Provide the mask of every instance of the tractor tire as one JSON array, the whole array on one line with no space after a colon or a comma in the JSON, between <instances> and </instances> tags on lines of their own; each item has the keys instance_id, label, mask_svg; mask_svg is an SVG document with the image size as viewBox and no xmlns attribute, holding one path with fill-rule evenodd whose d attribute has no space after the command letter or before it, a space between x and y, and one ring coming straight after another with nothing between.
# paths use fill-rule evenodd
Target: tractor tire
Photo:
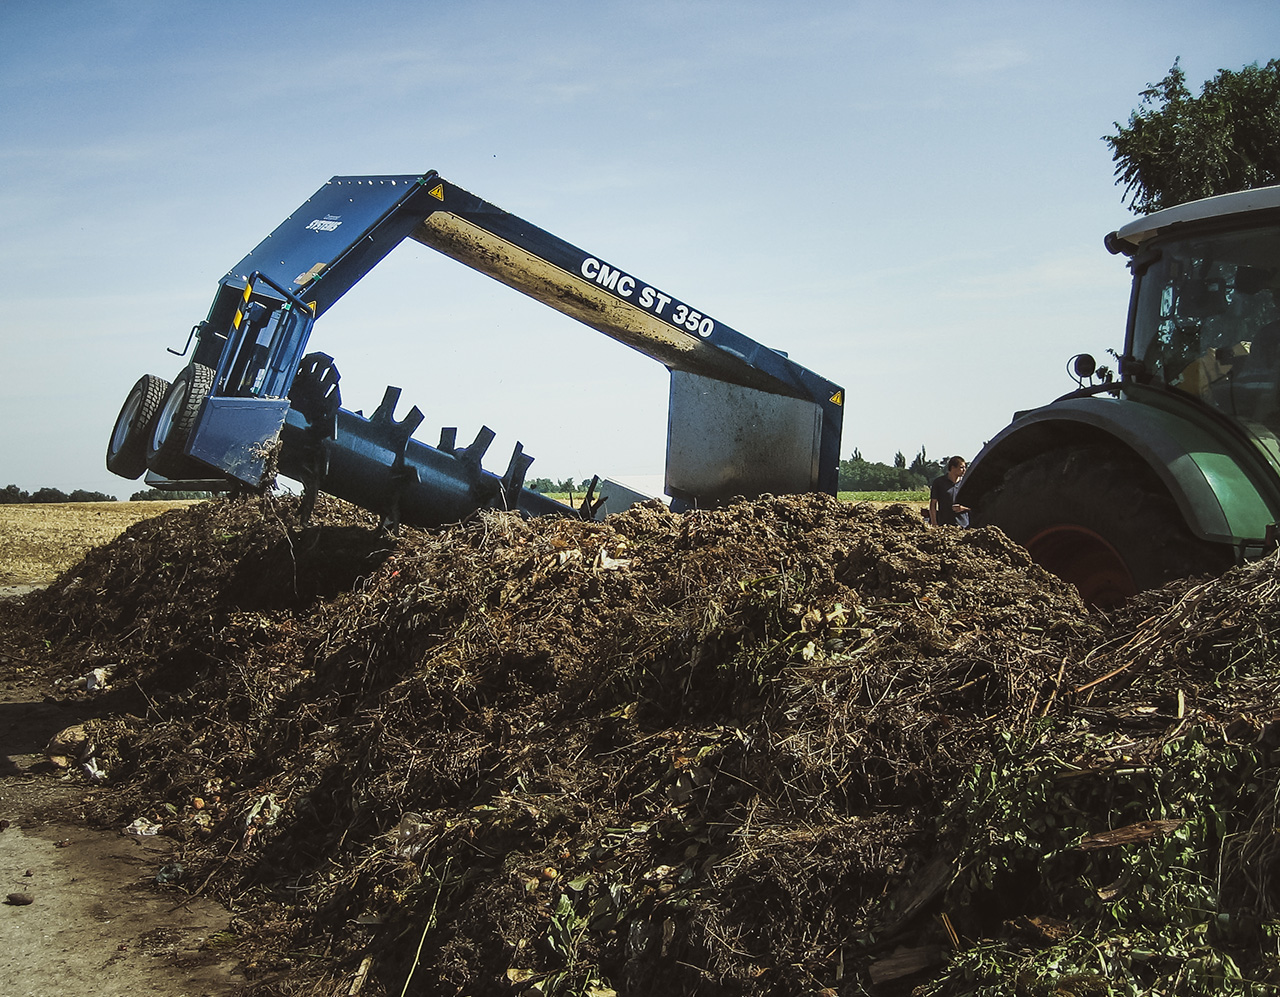
<instances>
[{"instance_id":1,"label":"tractor tire","mask_svg":"<svg viewBox=\"0 0 1280 997\"><path fill-rule=\"evenodd\" d=\"M113 473L130 480L138 479L147 470L147 444L153 421L170 386L169 382L153 375L144 375L135 384L127 396L114 425L106 454L106 466Z\"/></svg>"},{"instance_id":2,"label":"tractor tire","mask_svg":"<svg viewBox=\"0 0 1280 997\"><path fill-rule=\"evenodd\" d=\"M147 453L147 467L154 473L173 480L205 478L210 476L210 470L185 454L188 439L205 399L212 389L216 372L211 368L197 363L191 363L181 372L170 386L156 416L148 438Z\"/></svg>"},{"instance_id":3,"label":"tractor tire","mask_svg":"<svg viewBox=\"0 0 1280 997\"><path fill-rule=\"evenodd\" d=\"M1103 608L1116 607L1134 594L1184 576L1221 573L1235 562L1231 546L1204 541L1191 533L1168 490L1146 463L1120 447L1097 444L1049 450L1009 469L1001 485L985 497L972 516L975 525L995 525L1027 549L1035 562L1076 586L1084 603Z\"/></svg>"}]
</instances>

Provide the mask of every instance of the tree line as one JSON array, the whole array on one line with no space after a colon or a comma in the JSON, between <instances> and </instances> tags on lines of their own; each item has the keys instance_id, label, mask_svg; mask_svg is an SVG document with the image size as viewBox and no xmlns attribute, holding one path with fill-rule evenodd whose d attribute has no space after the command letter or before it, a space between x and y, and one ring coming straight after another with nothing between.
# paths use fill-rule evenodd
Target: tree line
<instances>
[{"instance_id":1,"label":"tree line","mask_svg":"<svg viewBox=\"0 0 1280 997\"><path fill-rule=\"evenodd\" d=\"M56 488L42 487L31 493L11 484L0 490L0 504L78 503L83 502L114 502L118 500L116 496L101 492L76 489L68 493ZM187 499L206 499L214 497L214 493L205 491L167 491L149 488L131 494L128 501L171 501Z\"/></svg>"},{"instance_id":2,"label":"tree line","mask_svg":"<svg viewBox=\"0 0 1280 997\"><path fill-rule=\"evenodd\" d=\"M43 487L31 493L11 484L0 490L0 504L52 503L117 501L115 496L99 492L79 489L66 493L57 488Z\"/></svg>"},{"instance_id":3,"label":"tree line","mask_svg":"<svg viewBox=\"0 0 1280 997\"><path fill-rule=\"evenodd\" d=\"M525 481L524 487L532 491L544 494L550 494L585 493L591 484L591 479L587 478L575 483L574 479L568 478L558 481L543 477Z\"/></svg>"},{"instance_id":4,"label":"tree line","mask_svg":"<svg viewBox=\"0 0 1280 997\"><path fill-rule=\"evenodd\" d=\"M859 450L855 448L851 457L838 463L838 488L842 491L914 491L928 488L932 481L945 472L944 463L928 458L925 447L923 445L910 464L900 450L895 456L893 465L864 460Z\"/></svg>"}]
</instances>

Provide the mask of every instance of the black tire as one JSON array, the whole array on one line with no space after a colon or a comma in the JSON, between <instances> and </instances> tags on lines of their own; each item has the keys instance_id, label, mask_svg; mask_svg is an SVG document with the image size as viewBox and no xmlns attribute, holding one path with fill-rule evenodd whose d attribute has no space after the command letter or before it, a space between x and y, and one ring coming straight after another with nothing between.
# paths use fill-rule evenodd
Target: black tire
<instances>
[{"instance_id":1,"label":"black tire","mask_svg":"<svg viewBox=\"0 0 1280 997\"><path fill-rule=\"evenodd\" d=\"M153 375L144 375L135 384L127 396L114 425L106 453L106 466L113 473L131 480L139 478L147 468L147 445L152 423L170 386L169 382Z\"/></svg>"},{"instance_id":2,"label":"black tire","mask_svg":"<svg viewBox=\"0 0 1280 997\"><path fill-rule=\"evenodd\" d=\"M147 439L147 466L152 472L174 480L204 478L209 476L209 470L185 454L188 439L204 400L212 389L215 373L213 369L199 363L192 363L180 373L169 388L156 415Z\"/></svg>"},{"instance_id":3,"label":"black tire","mask_svg":"<svg viewBox=\"0 0 1280 997\"><path fill-rule=\"evenodd\" d=\"M1170 494L1151 468L1133 454L1117 446L1094 444L1048 451L1010 469L1001 485L983 499L972 515L974 525L997 525L1012 539L1026 547L1035 561L1076 586L1086 604L1104 607L1116 606L1137 592L1159 586L1175 578L1220 573L1235 562L1230 546L1207 542L1192 535Z\"/></svg>"}]
</instances>

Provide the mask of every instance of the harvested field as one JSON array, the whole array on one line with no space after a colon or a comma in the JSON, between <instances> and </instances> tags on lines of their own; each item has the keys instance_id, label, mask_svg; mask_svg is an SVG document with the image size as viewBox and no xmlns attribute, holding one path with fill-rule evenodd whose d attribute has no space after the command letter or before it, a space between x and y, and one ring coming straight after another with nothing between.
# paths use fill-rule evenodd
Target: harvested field
<instances>
[{"instance_id":1,"label":"harvested field","mask_svg":"<svg viewBox=\"0 0 1280 997\"><path fill-rule=\"evenodd\" d=\"M109 542L134 523L169 510L190 505L189 501L149 501L143 502L0 504L0 587L46 584L79 560L87 550Z\"/></svg>"},{"instance_id":2,"label":"harvested field","mask_svg":"<svg viewBox=\"0 0 1280 997\"><path fill-rule=\"evenodd\" d=\"M109 827L151 821L180 847L185 875L173 889L217 898L235 910L231 939L257 994L1041 994L1270 993L1280 982L1280 880L1275 879L1280 615L1275 559L1145 595L1110 616L1091 611L996 530L927 530L908 506L876 509L805 495L677 515L654 503L594 524L489 513L450 529L380 538L366 513L322 500L314 526L299 528L292 500L210 501L138 523L19 604L0 605L0 630L13 658L92 711L79 752L89 815ZM91 695L67 681L100 667L109 688Z\"/></svg>"}]
</instances>

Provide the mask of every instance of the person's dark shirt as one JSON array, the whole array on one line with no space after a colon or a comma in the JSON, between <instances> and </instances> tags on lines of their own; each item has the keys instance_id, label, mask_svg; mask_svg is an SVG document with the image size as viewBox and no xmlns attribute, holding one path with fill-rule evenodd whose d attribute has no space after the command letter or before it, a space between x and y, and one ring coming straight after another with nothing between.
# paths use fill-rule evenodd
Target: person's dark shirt
<instances>
[{"instance_id":1,"label":"person's dark shirt","mask_svg":"<svg viewBox=\"0 0 1280 997\"><path fill-rule=\"evenodd\" d=\"M956 514L951 507L957 502L956 495L960 486L960 481L953 482L948 475L944 474L933 481L931 488L931 499L937 503L937 521L939 525L953 525L967 528L969 524L969 516L967 512Z\"/></svg>"}]
</instances>

